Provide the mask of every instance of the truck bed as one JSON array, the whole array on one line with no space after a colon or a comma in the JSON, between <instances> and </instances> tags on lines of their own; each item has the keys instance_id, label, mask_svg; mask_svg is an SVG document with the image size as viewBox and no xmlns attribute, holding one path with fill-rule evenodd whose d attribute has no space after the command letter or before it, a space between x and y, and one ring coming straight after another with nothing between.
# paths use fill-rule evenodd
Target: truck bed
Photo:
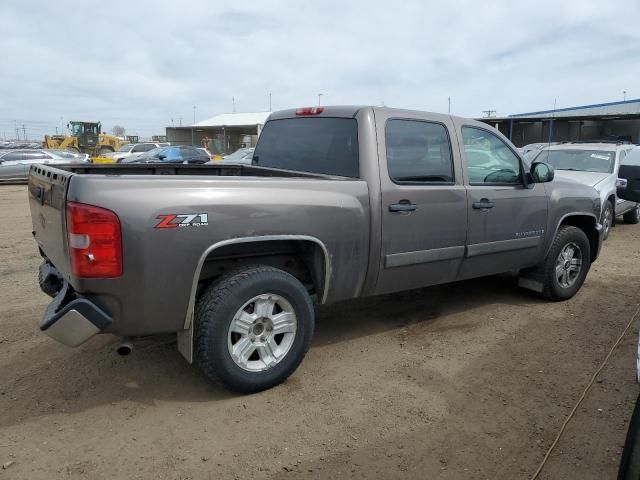
<instances>
[{"instance_id":1,"label":"truck bed","mask_svg":"<svg viewBox=\"0 0 640 480\"><path fill-rule=\"evenodd\" d=\"M125 336L138 335L149 329L159 333L175 332L183 328L191 311L189 307L200 270L207 271L208 253L216 245L270 239L273 249L280 254L286 250L278 241L302 241L310 238L326 249L327 271L339 281L328 281L323 297L331 301L357 296L361 290L367 268L370 208L367 182L359 179L243 165L221 165L98 164L94 165L38 165L31 168L28 187L34 237L44 258L53 265L77 295L90 300L113 317L112 331ZM70 261L65 208L71 202L99 207L117 214L121 227L123 274L116 278L80 278L72 274ZM202 216L204 225L181 228L162 228L162 218L175 215Z\"/></svg>"}]
</instances>

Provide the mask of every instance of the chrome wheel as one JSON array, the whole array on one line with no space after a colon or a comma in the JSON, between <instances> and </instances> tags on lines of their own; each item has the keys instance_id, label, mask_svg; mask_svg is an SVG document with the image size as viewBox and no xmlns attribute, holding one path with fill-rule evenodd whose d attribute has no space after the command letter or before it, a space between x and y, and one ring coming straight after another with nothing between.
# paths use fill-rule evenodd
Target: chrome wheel
<instances>
[{"instance_id":1,"label":"chrome wheel","mask_svg":"<svg viewBox=\"0 0 640 480\"><path fill-rule=\"evenodd\" d=\"M565 245L560 252L557 258L555 271L557 280L559 284L562 288L568 288L574 285L580 273L582 266L582 252L578 245L572 242Z\"/></svg>"},{"instance_id":2,"label":"chrome wheel","mask_svg":"<svg viewBox=\"0 0 640 480\"><path fill-rule=\"evenodd\" d=\"M261 372L273 367L285 357L291 348L296 335L297 325L297 318L293 308L289 302L281 296L273 294L263 294L253 298L243 305L235 314L229 327L228 338L228 347L231 358L242 369L253 372Z\"/></svg>"}]
</instances>

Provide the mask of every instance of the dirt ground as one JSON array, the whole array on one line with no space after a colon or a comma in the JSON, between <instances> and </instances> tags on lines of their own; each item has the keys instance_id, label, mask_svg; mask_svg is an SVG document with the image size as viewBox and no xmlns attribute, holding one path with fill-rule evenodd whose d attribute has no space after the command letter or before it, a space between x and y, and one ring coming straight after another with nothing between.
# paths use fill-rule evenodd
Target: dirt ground
<instances>
[{"instance_id":1,"label":"dirt ground","mask_svg":"<svg viewBox=\"0 0 640 480\"><path fill-rule=\"evenodd\" d=\"M76 350L63 347L39 332L38 323L48 299L37 287L36 274L39 260L31 231L25 186L0 186L0 210L4 226L0 232L0 464L13 463L0 470L0 479L102 478L207 479L353 478L530 479L579 395L640 303L640 226L617 225L579 295L567 302L551 304L517 288L512 278L496 277L340 304L319 309L316 340L300 368L284 385L259 394L242 397L210 383L178 354L173 338L142 339L131 356L119 358L114 352L115 338L100 335ZM577 413L542 472L542 479L614 479L627 425L639 389L634 381L637 322L625 337Z\"/></svg>"}]
</instances>

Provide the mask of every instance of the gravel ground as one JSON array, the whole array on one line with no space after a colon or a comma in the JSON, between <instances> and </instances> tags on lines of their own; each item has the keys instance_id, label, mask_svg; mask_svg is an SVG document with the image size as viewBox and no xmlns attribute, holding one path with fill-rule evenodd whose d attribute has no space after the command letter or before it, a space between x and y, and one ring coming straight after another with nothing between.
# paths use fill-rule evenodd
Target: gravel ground
<instances>
[{"instance_id":1,"label":"gravel ground","mask_svg":"<svg viewBox=\"0 0 640 480\"><path fill-rule=\"evenodd\" d=\"M239 396L212 384L180 357L172 337L141 339L130 357L114 355L115 338L99 335L76 350L59 345L38 331L38 323L48 299L37 287L38 254L31 236L25 186L0 186L0 205L5 227L0 230L0 460L0 479L105 478L203 479L357 478L530 479L580 394L640 303L640 228L629 225L617 225L579 295L567 302L551 304L517 288L512 278L496 277L339 304L319 309L316 340L301 367L285 384L257 395ZM638 389L634 381L634 352L638 324L634 324L614 353L545 466L540 479L614 479L627 426Z\"/></svg>"}]
</instances>

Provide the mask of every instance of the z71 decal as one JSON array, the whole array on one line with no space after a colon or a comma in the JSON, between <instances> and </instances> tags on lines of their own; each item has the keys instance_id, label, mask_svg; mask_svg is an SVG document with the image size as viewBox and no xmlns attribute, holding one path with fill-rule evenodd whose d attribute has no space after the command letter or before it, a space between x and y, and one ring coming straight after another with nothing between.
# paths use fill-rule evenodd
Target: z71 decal
<instances>
[{"instance_id":1,"label":"z71 decal","mask_svg":"<svg viewBox=\"0 0 640 480\"><path fill-rule=\"evenodd\" d=\"M173 214L159 215L156 217L159 221L154 228L158 229L162 229L184 227L193 227L208 226L208 213L200 213L198 214Z\"/></svg>"}]
</instances>

